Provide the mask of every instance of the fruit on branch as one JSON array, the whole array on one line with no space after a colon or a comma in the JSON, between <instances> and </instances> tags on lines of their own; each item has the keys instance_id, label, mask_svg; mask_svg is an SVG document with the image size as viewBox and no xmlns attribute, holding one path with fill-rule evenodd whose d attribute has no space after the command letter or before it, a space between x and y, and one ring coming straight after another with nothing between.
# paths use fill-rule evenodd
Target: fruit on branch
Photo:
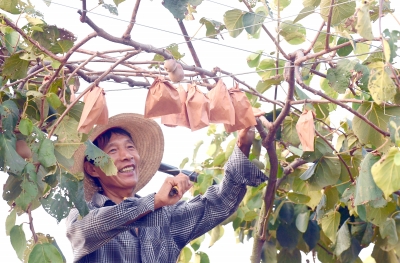
<instances>
[{"instance_id":1,"label":"fruit on branch","mask_svg":"<svg viewBox=\"0 0 400 263\"><path fill-rule=\"evenodd\" d=\"M169 59L164 61L164 67L167 72L173 72L176 68L178 63L176 63L175 59Z\"/></svg>"},{"instance_id":2,"label":"fruit on branch","mask_svg":"<svg viewBox=\"0 0 400 263\"><path fill-rule=\"evenodd\" d=\"M172 82L180 82L184 77L184 72L182 67L181 64L177 63L176 62L176 67L174 71L170 72L168 72L169 78L170 78Z\"/></svg>"},{"instance_id":3,"label":"fruit on branch","mask_svg":"<svg viewBox=\"0 0 400 263\"><path fill-rule=\"evenodd\" d=\"M31 150L28 145L26 141L22 140L18 140L16 143L16 151L22 158L27 159L28 159L32 157L32 153Z\"/></svg>"}]
</instances>

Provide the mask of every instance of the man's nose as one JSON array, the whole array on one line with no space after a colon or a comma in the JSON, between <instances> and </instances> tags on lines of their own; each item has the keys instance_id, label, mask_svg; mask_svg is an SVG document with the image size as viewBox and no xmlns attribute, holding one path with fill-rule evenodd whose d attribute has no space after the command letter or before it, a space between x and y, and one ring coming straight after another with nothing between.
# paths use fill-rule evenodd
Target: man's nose
<instances>
[{"instance_id":1,"label":"man's nose","mask_svg":"<svg viewBox=\"0 0 400 263\"><path fill-rule=\"evenodd\" d=\"M133 154L127 150L125 149L124 149L120 151L120 156L121 160L129 160L133 159Z\"/></svg>"}]
</instances>

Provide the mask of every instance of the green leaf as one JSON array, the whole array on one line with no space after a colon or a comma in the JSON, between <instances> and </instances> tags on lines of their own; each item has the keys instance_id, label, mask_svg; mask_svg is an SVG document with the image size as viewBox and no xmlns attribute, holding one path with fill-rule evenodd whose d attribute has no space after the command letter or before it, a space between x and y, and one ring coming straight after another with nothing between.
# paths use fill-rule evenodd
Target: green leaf
<instances>
[{"instance_id":1,"label":"green leaf","mask_svg":"<svg viewBox=\"0 0 400 263\"><path fill-rule=\"evenodd\" d=\"M23 254L26 247L26 239L25 234L23 230L22 224L20 225L16 225L11 229L10 234L10 240L13 247L19 259L21 259L23 258Z\"/></svg>"},{"instance_id":2,"label":"green leaf","mask_svg":"<svg viewBox=\"0 0 400 263\"><path fill-rule=\"evenodd\" d=\"M356 43L356 47L354 51L354 54L356 54L358 59L362 61L364 61L368 56L368 54L370 50L370 42L366 42L364 43Z\"/></svg>"},{"instance_id":3,"label":"green leaf","mask_svg":"<svg viewBox=\"0 0 400 263\"><path fill-rule=\"evenodd\" d=\"M15 128L17 124L19 117L19 110L17 106L14 101L10 100L7 100L0 104L0 111L2 122L2 129L9 135L13 134Z\"/></svg>"},{"instance_id":4,"label":"green leaf","mask_svg":"<svg viewBox=\"0 0 400 263\"><path fill-rule=\"evenodd\" d=\"M300 236L300 232L297 229L295 224L290 224L280 223L276 231L276 237L280 245L284 248L286 248L291 251L295 249L297 245Z\"/></svg>"},{"instance_id":5,"label":"green leaf","mask_svg":"<svg viewBox=\"0 0 400 263\"><path fill-rule=\"evenodd\" d=\"M20 14L21 12L19 8L17 8L22 6L20 6L23 2L19 0L0 0L0 9L4 9L3 10L8 12L12 14Z\"/></svg>"},{"instance_id":6,"label":"green leaf","mask_svg":"<svg viewBox=\"0 0 400 263\"><path fill-rule=\"evenodd\" d=\"M44 244L37 243L34 247L31 253L30 252L28 263L63 263L63 259L62 256L56 247L52 244L48 243L42 243Z\"/></svg>"},{"instance_id":7,"label":"green leaf","mask_svg":"<svg viewBox=\"0 0 400 263\"><path fill-rule=\"evenodd\" d=\"M349 226L347 224L348 218L342 225L339 230L336 234L336 243L335 247L334 252L336 256L340 256L343 252L349 248L350 248L351 242L351 238L349 230Z\"/></svg>"},{"instance_id":8,"label":"green leaf","mask_svg":"<svg viewBox=\"0 0 400 263\"><path fill-rule=\"evenodd\" d=\"M85 142L86 147L85 154L86 158L90 161L93 161L94 165L101 168L104 173L108 176L112 176L117 174L119 172L118 171L112 159L104 152L90 141L89 140Z\"/></svg>"},{"instance_id":9,"label":"green leaf","mask_svg":"<svg viewBox=\"0 0 400 263\"><path fill-rule=\"evenodd\" d=\"M210 247L214 245L216 241L217 241L223 236L224 232L224 228L220 225L217 226L211 230L211 238L209 246Z\"/></svg>"},{"instance_id":10,"label":"green leaf","mask_svg":"<svg viewBox=\"0 0 400 263\"><path fill-rule=\"evenodd\" d=\"M288 6L291 2L291 0L273 0L272 5L273 3L273 7L277 9L279 5L279 9L282 10Z\"/></svg>"},{"instance_id":11,"label":"green leaf","mask_svg":"<svg viewBox=\"0 0 400 263\"><path fill-rule=\"evenodd\" d=\"M17 153L15 149L16 141L15 136L10 137L3 133L0 133L0 169L5 172L10 172L17 175L21 174L26 164L25 160Z\"/></svg>"},{"instance_id":12,"label":"green leaf","mask_svg":"<svg viewBox=\"0 0 400 263\"><path fill-rule=\"evenodd\" d=\"M16 205L20 207L23 211L26 211L30 203L33 202L36 197L38 193L38 189L36 184L28 180L29 179L25 176L22 181L21 186L22 191L18 197L15 201Z\"/></svg>"},{"instance_id":13,"label":"green leaf","mask_svg":"<svg viewBox=\"0 0 400 263\"><path fill-rule=\"evenodd\" d=\"M385 207L379 208L375 208L369 205L365 205L366 215L366 221L368 221L374 224L379 226L384 223L389 216L396 210L396 204L392 202L388 202ZM357 210L358 212L358 208L357 206Z\"/></svg>"},{"instance_id":14,"label":"green leaf","mask_svg":"<svg viewBox=\"0 0 400 263\"><path fill-rule=\"evenodd\" d=\"M179 169L183 169L186 164L188 163L189 159L187 156L186 158L184 158L179 166Z\"/></svg>"},{"instance_id":15,"label":"green leaf","mask_svg":"<svg viewBox=\"0 0 400 263\"><path fill-rule=\"evenodd\" d=\"M236 38L243 30L243 17L244 15L242 11L238 9L228 10L224 15L224 22L227 29L228 30L231 37Z\"/></svg>"},{"instance_id":16,"label":"green leaf","mask_svg":"<svg viewBox=\"0 0 400 263\"><path fill-rule=\"evenodd\" d=\"M368 40L372 40L374 37L372 31L371 21L369 12L370 8L370 2L368 1L362 1L358 10L357 15L357 22L356 26L357 32L360 36Z\"/></svg>"},{"instance_id":17,"label":"green leaf","mask_svg":"<svg viewBox=\"0 0 400 263\"><path fill-rule=\"evenodd\" d=\"M77 131L78 123L75 119L65 116L63 120L59 124L53 133L58 137L54 144L56 150L67 158L70 159L81 144L82 134Z\"/></svg>"},{"instance_id":18,"label":"green leaf","mask_svg":"<svg viewBox=\"0 0 400 263\"><path fill-rule=\"evenodd\" d=\"M257 67L259 64L261 56L263 52L262 50L259 50L249 55L246 60L247 60L247 63L250 68Z\"/></svg>"},{"instance_id":19,"label":"green leaf","mask_svg":"<svg viewBox=\"0 0 400 263\"><path fill-rule=\"evenodd\" d=\"M359 176L356 180L356 193L354 203L356 205L361 205L373 200L378 200L382 198L383 193L381 189L377 186L373 178L371 171L371 167L381 158L369 152L364 158L360 166L360 171Z\"/></svg>"},{"instance_id":20,"label":"green leaf","mask_svg":"<svg viewBox=\"0 0 400 263\"><path fill-rule=\"evenodd\" d=\"M303 43L306 39L306 30L302 25L298 23L294 23L293 21L287 20L282 22L280 31L279 33L289 44L296 45Z\"/></svg>"},{"instance_id":21,"label":"green leaf","mask_svg":"<svg viewBox=\"0 0 400 263\"><path fill-rule=\"evenodd\" d=\"M38 159L41 164L45 167L49 167L55 165L57 161L55 156L54 153L54 145L52 141L48 139L44 139L41 144L38 153Z\"/></svg>"},{"instance_id":22,"label":"green leaf","mask_svg":"<svg viewBox=\"0 0 400 263\"><path fill-rule=\"evenodd\" d=\"M199 237L191 241L190 240L190 244L194 251L196 251L200 248L201 244L205 238L205 235L203 235Z\"/></svg>"},{"instance_id":23,"label":"green leaf","mask_svg":"<svg viewBox=\"0 0 400 263\"><path fill-rule=\"evenodd\" d=\"M400 107L392 107L388 106L382 107L374 103L366 102L361 104L357 111L359 113L365 116L368 120L376 125L381 129L386 131L387 129L390 117L395 116L400 117ZM359 140L362 144L369 144L377 148L384 144L386 141L386 137L384 136L362 120L356 116L355 116L353 120L353 130L355 134ZM385 152L388 150L389 146L388 144L382 147L379 151Z\"/></svg>"},{"instance_id":24,"label":"green leaf","mask_svg":"<svg viewBox=\"0 0 400 263\"><path fill-rule=\"evenodd\" d=\"M387 239L388 243L392 245L396 245L398 241L398 235L396 229L396 224L394 219L392 218L387 218L385 222L379 227L379 231L382 239L388 238Z\"/></svg>"},{"instance_id":25,"label":"green leaf","mask_svg":"<svg viewBox=\"0 0 400 263\"><path fill-rule=\"evenodd\" d=\"M320 5L321 0L303 0L302 3L303 1L303 6L306 7L310 6L312 7L316 7Z\"/></svg>"},{"instance_id":26,"label":"green leaf","mask_svg":"<svg viewBox=\"0 0 400 263\"><path fill-rule=\"evenodd\" d=\"M16 209L13 209L9 215L7 216L5 225L6 229L6 235L9 236L10 234L11 229L15 226L16 220Z\"/></svg>"},{"instance_id":27,"label":"green leaf","mask_svg":"<svg viewBox=\"0 0 400 263\"><path fill-rule=\"evenodd\" d=\"M345 57L349 55L353 50L353 46L352 45L348 45L348 46L343 47L337 50L337 54L341 57ZM337 45L339 45L350 41L353 41L342 37L340 37L337 42Z\"/></svg>"},{"instance_id":28,"label":"green leaf","mask_svg":"<svg viewBox=\"0 0 400 263\"><path fill-rule=\"evenodd\" d=\"M294 205L291 203L285 202L282 206L280 210L279 211L279 219L287 224L291 224L293 222L294 218Z\"/></svg>"},{"instance_id":29,"label":"green leaf","mask_svg":"<svg viewBox=\"0 0 400 263\"><path fill-rule=\"evenodd\" d=\"M266 17L266 14L262 11L258 11L260 12L252 13L248 12L243 15L243 27L244 25L246 31L251 35L253 35L257 33L261 27Z\"/></svg>"},{"instance_id":30,"label":"green leaf","mask_svg":"<svg viewBox=\"0 0 400 263\"><path fill-rule=\"evenodd\" d=\"M164 0L162 3L165 8L166 8L173 14L174 18L181 20L182 20L185 18L185 14L187 11L187 5L189 1L190 0Z\"/></svg>"},{"instance_id":31,"label":"green leaf","mask_svg":"<svg viewBox=\"0 0 400 263\"><path fill-rule=\"evenodd\" d=\"M296 128L296 124L297 124L299 118L297 116L293 115L288 115L290 116L286 116L282 124L282 140L289 143L294 146L299 146L300 142Z\"/></svg>"},{"instance_id":32,"label":"green leaf","mask_svg":"<svg viewBox=\"0 0 400 263\"><path fill-rule=\"evenodd\" d=\"M73 41L67 40L59 40L61 41L57 41L49 50L55 54L64 54L66 53L73 47L74 43Z\"/></svg>"},{"instance_id":33,"label":"green leaf","mask_svg":"<svg viewBox=\"0 0 400 263\"><path fill-rule=\"evenodd\" d=\"M252 221L258 217L258 213L254 211L250 211L246 212L246 213L243 219L245 221Z\"/></svg>"},{"instance_id":34,"label":"green leaf","mask_svg":"<svg viewBox=\"0 0 400 263\"><path fill-rule=\"evenodd\" d=\"M205 18L203 18L205 17L201 18L199 22L204 25L206 26L206 36L210 38L217 39L217 35L220 34L221 31L226 28L222 23L214 20Z\"/></svg>"},{"instance_id":35,"label":"green leaf","mask_svg":"<svg viewBox=\"0 0 400 263\"><path fill-rule=\"evenodd\" d=\"M340 213L336 211L331 211L333 212L330 212L323 217L321 221L322 230L329 239L334 243L336 242L336 233L338 229L340 221L341 214Z\"/></svg>"},{"instance_id":36,"label":"green leaf","mask_svg":"<svg viewBox=\"0 0 400 263\"><path fill-rule=\"evenodd\" d=\"M355 1L339 0L337 0L332 8L332 12L331 23L332 26L338 25L340 23L345 19L353 15L355 11L356 5ZM321 0L320 8L321 16L325 21L326 22L328 22L328 18L330 11L331 4L331 0Z\"/></svg>"},{"instance_id":37,"label":"green leaf","mask_svg":"<svg viewBox=\"0 0 400 263\"><path fill-rule=\"evenodd\" d=\"M22 134L27 136L31 134L33 130L33 124L31 120L27 118L22 118L19 124L19 130Z\"/></svg>"},{"instance_id":38,"label":"green leaf","mask_svg":"<svg viewBox=\"0 0 400 263\"><path fill-rule=\"evenodd\" d=\"M398 46L395 44L397 43L399 38L400 38L400 31L394 30L390 32L387 28L383 32L385 38L383 43L384 45L384 54L387 61L389 55L390 55L390 59L389 62L392 63L394 58L397 57L396 50L397 52ZM390 51L387 50L387 44L389 47Z\"/></svg>"},{"instance_id":39,"label":"green leaf","mask_svg":"<svg viewBox=\"0 0 400 263\"><path fill-rule=\"evenodd\" d=\"M51 107L52 106L54 109L58 109L62 104L62 103L58 96L54 93L47 93L46 96L47 101Z\"/></svg>"},{"instance_id":40,"label":"green leaf","mask_svg":"<svg viewBox=\"0 0 400 263\"><path fill-rule=\"evenodd\" d=\"M237 139L235 138L231 140L227 145L225 153L225 159L228 160L228 159L231 155L233 151L236 144Z\"/></svg>"},{"instance_id":41,"label":"green leaf","mask_svg":"<svg viewBox=\"0 0 400 263\"><path fill-rule=\"evenodd\" d=\"M296 226L299 231L303 233L305 233L307 229L309 222L310 213L308 210L307 212L301 213L297 215L296 220Z\"/></svg>"},{"instance_id":42,"label":"green leaf","mask_svg":"<svg viewBox=\"0 0 400 263\"><path fill-rule=\"evenodd\" d=\"M306 17L311 14L314 13L315 9L315 7L313 6L307 6L303 8L298 15L293 21L293 23L295 23Z\"/></svg>"},{"instance_id":43,"label":"green leaf","mask_svg":"<svg viewBox=\"0 0 400 263\"><path fill-rule=\"evenodd\" d=\"M296 249L291 252L287 249L282 249L278 255L277 258L277 263L301 263L301 255L300 250Z\"/></svg>"},{"instance_id":44,"label":"green leaf","mask_svg":"<svg viewBox=\"0 0 400 263\"><path fill-rule=\"evenodd\" d=\"M104 4L101 6L108 10L111 14L119 16L118 15L118 10L116 6L109 4Z\"/></svg>"},{"instance_id":45,"label":"green leaf","mask_svg":"<svg viewBox=\"0 0 400 263\"><path fill-rule=\"evenodd\" d=\"M374 99L375 103L379 105L384 102L393 101L397 89L395 84L393 80L391 79L390 74L386 68L384 62L376 62L368 65L368 67L371 71L370 70L370 75L368 89L370 90L372 98Z\"/></svg>"},{"instance_id":46,"label":"green leaf","mask_svg":"<svg viewBox=\"0 0 400 263\"><path fill-rule=\"evenodd\" d=\"M29 64L29 61L24 60L20 59L19 54L15 54L5 59L2 69L2 75L4 78L17 79L21 79L25 77L26 77Z\"/></svg>"},{"instance_id":47,"label":"green leaf","mask_svg":"<svg viewBox=\"0 0 400 263\"><path fill-rule=\"evenodd\" d=\"M177 263L189 263L192 256L192 252L189 247L184 247L181 252L178 259Z\"/></svg>"},{"instance_id":48,"label":"green leaf","mask_svg":"<svg viewBox=\"0 0 400 263\"><path fill-rule=\"evenodd\" d=\"M210 263L210 262L209 258L207 254L203 252L196 252L195 257L195 263Z\"/></svg>"},{"instance_id":49,"label":"green leaf","mask_svg":"<svg viewBox=\"0 0 400 263\"><path fill-rule=\"evenodd\" d=\"M395 157L400 151L397 147L393 147L389 149L387 154L383 156L379 162L377 162L372 166L371 171L374 180L377 185L383 192L386 199L394 192L400 189L400 165L396 164Z\"/></svg>"},{"instance_id":50,"label":"green leaf","mask_svg":"<svg viewBox=\"0 0 400 263\"><path fill-rule=\"evenodd\" d=\"M319 138L318 137L315 141L314 148L314 152L311 152L307 151L303 152L302 159L303 159L309 162L314 162L323 156L328 155L326 156L332 155L333 150L329 147L323 139Z\"/></svg>"},{"instance_id":51,"label":"green leaf","mask_svg":"<svg viewBox=\"0 0 400 263\"><path fill-rule=\"evenodd\" d=\"M12 31L12 32L4 34L4 39L5 45L7 49L10 54L14 54L17 49L18 44L20 39L19 33L15 31Z\"/></svg>"},{"instance_id":52,"label":"green leaf","mask_svg":"<svg viewBox=\"0 0 400 263\"><path fill-rule=\"evenodd\" d=\"M388 42L385 38L382 38L383 48L385 58L385 62L388 63L390 63L391 57L391 53L390 46Z\"/></svg>"},{"instance_id":53,"label":"green leaf","mask_svg":"<svg viewBox=\"0 0 400 263\"><path fill-rule=\"evenodd\" d=\"M385 251L383 250L378 246L374 246L374 248L372 252L372 256L376 261L377 262L394 263L398 263L398 259L397 257L394 249L389 251Z\"/></svg>"},{"instance_id":54,"label":"green leaf","mask_svg":"<svg viewBox=\"0 0 400 263\"><path fill-rule=\"evenodd\" d=\"M313 220L309 220L311 221L308 221L308 226L306 231L303 235L303 238L310 250L314 249L320 239L320 229L318 225L317 221Z\"/></svg>"},{"instance_id":55,"label":"green leaf","mask_svg":"<svg viewBox=\"0 0 400 263\"><path fill-rule=\"evenodd\" d=\"M113 0L114 4L118 7L119 4L125 1L126 0Z\"/></svg>"},{"instance_id":56,"label":"green leaf","mask_svg":"<svg viewBox=\"0 0 400 263\"><path fill-rule=\"evenodd\" d=\"M176 44L174 43L170 45L165 48L173 55L174 59L179 60L185 56L184 52L182 55L179 51L179 46ZM156 54L153 59L155 61L164 61L164 57L158 54Z\"/></svg>"},{"instance_id":57,"label":"green leaf","mask_svg":"<svg viewBox=\"0 0 400 263\"><path fill-rule=\"evenodd\" d=\"M318 190L327 186L335 184L338 180L340 176L340 172L341 168L340 162L338 158L333 156L331 157L324 156L316 163L316 167L313 175L308 181L310 185L310 190Z\"/></svg>"},{"instance_id":58,"label":"green leaf","mask_svg":"<svg viewBox=\"0 0 400 263\"><path fill-rule=\"evenodd\" d=\"M341 94L345 93L346 90L349 86L350 82L350 78L355 65L358 63L356 60L351 61L347 59L343 59L338 62L336 68L329 68L327 72L327 78L329 82L329 85L339 93Z\"/></svg>"},{"instance_id":59,"label":"green leaf","mask_svg":"<svg viewBox=\"0 0 400 263\"><path fill-rule=\"evenodd\" d=\"M317 163L315 163L307 169L299 178L302 180L307 180L313 176L315 172L316 166L317 168Z\"/></svg>"},{"instance_id":60,"label":"green leaf","mask_svg":"<svg viewBox=\"0 0 400 263\"><path fill-rule=\"evenodd\" d=\"M311 197L307 195L302 194L293 192L289 192L288 195L288 199L293 202L297 204L307 204L311 199Z\"/></svg>"},{"instance_id":61,"label":"green leaf","mask_svg":"<svg viewBox=\"0 0 400 263\"><path fill-rule=\"evenodd\" d=\"M400 147L400 117L391 117L389 120L388 125L388 129L389 127L391 141L398 147Z\"/></svg>"}]
</instances>

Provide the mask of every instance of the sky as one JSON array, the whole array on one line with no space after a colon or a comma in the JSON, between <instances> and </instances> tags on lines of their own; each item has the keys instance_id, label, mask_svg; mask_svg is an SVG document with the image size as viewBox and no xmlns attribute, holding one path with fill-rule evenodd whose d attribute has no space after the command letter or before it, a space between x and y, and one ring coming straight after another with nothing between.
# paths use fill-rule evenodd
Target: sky
<instances>
[{"instance_id":1,"label":"sky","mask_svg":"<svg viewBox=\"0 0 400 263\"><path fill-rule=\"evenodd\" d=\"M244 32L235 40L224 33L223 39L215 40L206 39L192 41L202 64L203 68L210 70L217 66L234 74L253 71L246 65L246 57L252 53L248 51L263 50L268 53L275 50L273 43L262 32L260 40L248 39ZM163 8L159 0L142 1L132 34L132 39L158 47L165 47L172 43L181 43L184 41L177 23L167 9ZM173 165L178 166L185 157L191 158L195 143L202 139L207 142L200 149L198 160L206 158L207 143L210 139L206 134L207 128L194 132L184 128L169 128L161 125L164 134L165 148L163 162ZM78 40L93 32L91 28L79 21L79 16L76 11L81 8L81 1L77 0L63 1L59 0L53 1L48 8L42 0L30 1L44 14L46 22L71 31L78 35ZM125 112L143 113L147 90L143 89L125 90L115 90L129 88L126 84L104 82L99 85L106 90L106 97L110 116ZM249 262L252 241L241 244L236 244L232 228L229 224L225 229L224 237L209 249L207 239L200 249L207 253L213 263L220 262ZM135 1L128 0L120 5L119 16L114 16L102 7L97 7L87 16L99 26L115 36L122 36L127 26ZM72 253L69 242L65 235L65 225L64 220L59 224L40 207L32 212L36 231L53 235L61 248L68 262L72 262ZM193 36L200 27L198 20L202 17L210 18L221 21L224 13L228 8L216 4L211 1L206 0L197 8L196 21L185 22L189 35ZM0 245L2 249L2 262L19 262L7 236L6 237L3 230L0 234ZM101 51L121 48L123 46L103 40L98 37L85 44L82 49ZM157 191L165 178L163 174L157 173L152 180L139 194L144 195ZM307 30L307 40L304 45L294 46L282 44L285 50L293 51L299 48L306 48L316 31ZM290 13L283 12L282 16L292 20L302 7L300 0L294 0L292 4L299 8L289 8ZM315 14L301 23L317 30L320 24L320 16ZM238 77L255 87L259 78L255 73L242 75ZM179 50L186 54L182 61L190 65L194 64L186 45L180 44ZM0 222L4 224L9 208L4 201L0 201ZM244 10L244 5L238 1L219 1ZM141 54L133 58L138 61L151 59L152 55ZM267 27L275 34L276 21L266 23ZM205 37L205 27L199 30L195 38L201 38ZM383 29L396 22L389 16ZM16 223L28 222L27 217L21 215ZM94 8L98 1L88 1L88 9ZM233 85L232 78L223 78L228 87ZM7 178L6 174L0 174L0 183L4 184ZM400 7L398 0L393 0L392 8ZM263 104L263 109L267 111L271 110L271 105ZM88 84L81 81L81 91ZM30 231L26 228L25 235L30 236ZM364 252L363 259L367 257L368 252ZM23 24L25 20L21 18L19 24Z\"/></svg>"}]
</instances>

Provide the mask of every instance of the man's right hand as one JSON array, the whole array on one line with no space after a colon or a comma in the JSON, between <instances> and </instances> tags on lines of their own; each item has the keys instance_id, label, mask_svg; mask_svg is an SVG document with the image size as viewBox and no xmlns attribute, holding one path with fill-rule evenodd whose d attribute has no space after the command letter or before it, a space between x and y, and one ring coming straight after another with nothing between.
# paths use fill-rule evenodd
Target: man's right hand
<instances>
[{"instance_id":1,"label":"man's right hand","mask_svg":"<svg viewBox=\"0 0 400 263\"><path fill-rule=\"evenodd\" d=\"M166 179L158 192L155 194L154 209L157 209L164 206L174 205L175 204L181 199L185 192L186 192L191 188L193 184L189 181L189 177L181 173L174 177L172 177L166 178ZM169 194L171 190L175 185L178 189L178 193L174 196L170 196Z\"/></svg>"}]
</instances>

